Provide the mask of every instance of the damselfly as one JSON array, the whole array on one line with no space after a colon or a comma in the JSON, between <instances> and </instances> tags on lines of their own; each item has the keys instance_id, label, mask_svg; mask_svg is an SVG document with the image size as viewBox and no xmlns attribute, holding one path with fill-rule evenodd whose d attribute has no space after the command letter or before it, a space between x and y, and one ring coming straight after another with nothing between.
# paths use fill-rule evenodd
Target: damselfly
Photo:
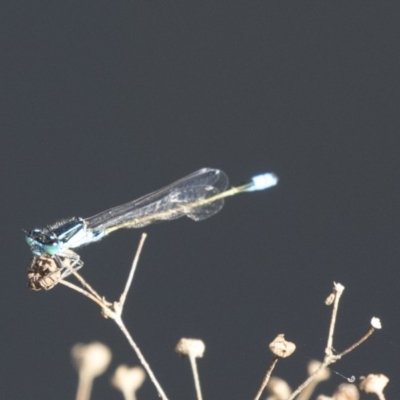
<instances>
[{"instance_id":1,"label":"damselfly","mask_svg":"<svg viewBox=\"0 0 400 400\"><path fill-rule=\"evenodd\" d=\"M140 228L157 221L171 220L186 216L196 221L205 220L220 211L224 203L224 198L240 193L266 189L277 184L278 178L273 173L267 173L255 176L249 183L226 190L228 183L228 179L225 173L217 169L205 168L191 174L164 188L135 200L100 213L92 217L86 218L75 217L60 221L44 228L25 231L25 238L33 254L39 256L43 254L64 256L69 257L68 249L73 249L99 240L116 230L123 228Z\"/></svg>"}]
</instances>

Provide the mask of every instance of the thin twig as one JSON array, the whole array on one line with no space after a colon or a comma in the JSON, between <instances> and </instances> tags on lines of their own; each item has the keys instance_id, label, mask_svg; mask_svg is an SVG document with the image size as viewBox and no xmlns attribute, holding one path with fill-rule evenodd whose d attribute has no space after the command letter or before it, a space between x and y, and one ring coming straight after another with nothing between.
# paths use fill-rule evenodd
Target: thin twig
<instances>
[{"instance_id":1,"label":"thin twig","mask_svg":"<svg viewBox=\"0 0 400 400\"><path fill-rule=\"evenodd\" d=\"M255 400L259 400L264 390L267 385L273 370L275 367L279 359L279 357L274 357L274 358L269 368L268 369L263 381L254 399Z\"/></svg>"},{"instance_id":2,"label":"thin twig","mask_svg":"<svg viewBox=\"0 0 400 400\"><path fill-rule=\"evenodd\" d=\"M333 338L336 321L337 314L339 303L340 298L343 292L344 288L340 283L334 283L334 295L335 295L331 319L327 344L325 351L326 356L327 355L332 355L333 353Z\"/></svg>"},{"instance_id":3,"label":"thin twig","mask_svg":"<svg viewBox=\"0 0 400 400\"><path fill-rule=\"evenodd\" d=\"M99 299L87 291L72 283L63 279L58 282L82 294L90 299L103 308L104 306L103 300Z\"/></svg>"},{"instance_id":4,"label":"thin twig","mask_svg":"<svg viewBox=\"0 0 400 400\"><path fill-rule=\"evenodd\" d=\"M144 367L157 390L160 397L164 400L169 400L164 392L146 360L135 342L127 329L124 324L122 319L120 315L115 316L114 320L125 336L139 359L143 367Z\"/></svg>"},{"instance_id":5,"label":"thin twig","mask_svg":"<svg viewBox=\"0 0 400 400\"><path fill-rule=\"evenodd\" d=\"M123 293L121 294L119 302L121 309L123 309L124 304L126 300L127 294L131 286L131 285L133 278L139 259L144 243L147 237L147 233L143 233L136 252L132 265Z\"/></svg>"},{"instance_id":6,"label":"thin twig","mask_svg":"<svg viewBox=\"0 0 400 400\"><path fill-rule=\"evenodd\" d=\"M83 375L83 377L80 373L79 377L78 386L76 396L76 400L89 400L90 398L91 390L92 392L93 379L88 377L88 376Z\"/></svg>"},{"instance_id":7,"label":"thin twig","mask_svg":"<svg viewBox=\"0 0 400 400\"><path fill-rule=\"evenodd\" d=\"M200 385L200 381L197 366L196 357L192 356L194 355L189 355L189 358L191 365L193 375L195 386L197 398L197 400L202 400L202 395Z\"/></svg>"},{"instance_id":8,"label":"thin twig","mask_svg":"<svg viewBox=\"0 0 400 400\"><path fill-rule=\"evenodd\" d=\"M80 281L83 286L87 288L89 292L91 292L94 296L100 300L102 299L100 295L94 290L92 286L88 284L84 278L76 271L72 271L72 274Z\"/></svg>"},{"instance_id":9,"label":"thin twig","mask_svg":"<svg viewBox=\"0 0 400 400\"><path fill-rule=\"evenodd\" d=\"M325 356L324 360L316 370L295 390L287 400L291 400L295 398L311 381L313 381L317 374L324 368L330 364L336 361L335 356L332 355L333 340L333 336L336 322L336 318L339 304L340 297L343 292L344 288L341 284L334 283L333 293L335 297L332 312L330 324L329 333L327 341L327 345L325 351Z\"/></svg>"},{"instance_id":10,"label":"thin twig","mask_svg":"<svg viewBox=\"0 0 400 400\"><path fill-rule=\"evenodd\" d=\"M369 331L361 338L356 342L348 348L342 352L337 355L335 356L339 358L340 358L347 354L353 350L361 344L366 340L375 332L375 328L373 327L371 327Z\"/></svg>"},{"instance_id":11,"label":"thin twig","mask_svg":"<svg viewBox=\"0 0 400 400\"><path fill-rule=\"evenodd\" d=\"M327 367L330 364L334 362L334 361L329 362L326 358L320 365L300 386L293 392L287 400L292 400L306 387L314 380L316 376L322 369Z\"/></svg>"},{"instance_id":12,"label":"thin twig","mask_svg":"<svg viewBox=\"0 0 400 400\"><path fill-rule=\"evenodd\" d=\"M100 297L94 289L86 282L82 276L75 271L71 271L74 275L88 290L85 290L72 283L65 280L60 280L60 283L84 295L101 307L103 316L114 320L125 336L138 357L140 362L147 372L157 391L162 400L168 400L168 399L142 353L125 326L121 316L124 303L132 282L135 269L136 269L142 248L147 235L143 234L136 253L124 290L118 302L110 303L103 297Z\"/></svg>"},{"instance_id":13,"label":"thin twig","mask_svg":"<svg viewBox=\"0 0 400 400\"><path fill-rule=\"evenodd\" d=\"M335 282L334 287L334 293L335 297L332 312L329 333L327 344L325 351L325 355L324 360L314 372L293 392L287 400L292 400L306 387L312 382L320 371L325 368L339 360L345 355L352 351L367 339L376 329L373 327L360 339L348 348L342 352L336 355L333 354L333 336L336 322L336 318L339 304L340 297L343 292L344 288L341 284Z\"/></svg>"},{"instance_id":14,"label":"thin twig","mask_svg":"<svg viewBox=\"0 0 400 400\"><path fill-rule=\"evenodd\" d=\"M74 275L76 278L82 285L84 287L94 296L99 300L101 301L102 299L98 293L91 287L79 273L75 270L73 266L70 265L70 261L73 260L77 262L80 258L78 254L71 250L70 251L69 249L67 254L71 254L71 259L67 256L59 257L55 257L56 261L59 265L60 269L63 269L63 267L70 271L70 274Z\"/></svg>"}]
</instances>

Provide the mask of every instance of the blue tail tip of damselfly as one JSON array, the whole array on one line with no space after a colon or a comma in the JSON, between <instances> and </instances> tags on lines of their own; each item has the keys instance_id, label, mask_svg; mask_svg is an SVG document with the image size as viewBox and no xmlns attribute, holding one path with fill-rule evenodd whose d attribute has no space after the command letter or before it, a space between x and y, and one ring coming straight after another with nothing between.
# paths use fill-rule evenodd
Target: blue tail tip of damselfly
<instances>
[{"instance_id":1,"label":"blue tail tip of damselfly","mask_svg":"<svg viewBox=\"0 0 400 400\"><path fill-rule=\"evenodd\" d=\"M253 191L264 190L274 186L278 183L278 176L273 173L265 173L258 175L254 176L251 180L251 186L245 191Z\"/></svg>"}]
</instances>

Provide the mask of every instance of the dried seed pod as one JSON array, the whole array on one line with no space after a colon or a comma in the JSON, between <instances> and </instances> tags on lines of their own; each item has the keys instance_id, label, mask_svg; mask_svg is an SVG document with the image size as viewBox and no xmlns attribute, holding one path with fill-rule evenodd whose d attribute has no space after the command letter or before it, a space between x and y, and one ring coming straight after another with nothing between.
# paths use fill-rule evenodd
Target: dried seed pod
<instances>
[{"instance_id":1,"label":"dried seed pod","mask_svg":"<svg viewBox=\"0 0 400 400\"><path fill-rule=\"evenodd\" d=\"M267 388L271 396L267 398L269 399L280 400L284 400L286 399L291 395L292 391L290 387L286 381L278 377L271 377L268 383Z\"/></svg>"},{"instance_id":2,"label":"dried seed pod","mask_svg":"<svg viewBox=\"0 0 400 400\"><path fill-rule=\"evenodd\" d=\"M112 383L114 387L121 391L124 395L126 399L133 398L132 396L142 385L146 377L144 370L140 367L134 367L130 368L125 365L120 365L116 370L112 378Z\"/></svg>"},{"instance_id":3,"label":"dried seed pod","mask_svg":"<svg viewBox=\"0 0 400 400\"><path fill-rule=\"evenodd\" d=\"M361 381L359 386L361 390L362 390L367 393L371 393L375 394L379 397L383 395L383 391L389 381L389 378L383 374L370 374L366 377L360 377Z\"/></svg>"},{"instance_id":4,"label":"dried seed pod","mask_svg":"<svg viewBox=\"0 0 400 400\"><path fill-rule=\"evenodd\" d=\"M61 271L56 262L52 257L47 255L44 255L39 257L36 256L32 258L31 266L28 270L27 279L28 277L28 288L32 290L38 291L43 289L48 290L52 289L59 281L61 277Z\"/></svg>"},{"instance_id":5,"label":"dried seed pod","mask_svg":"<svg viewBox=\"0 0 400 400\"><path fill-rule=\"evenodd\" d=\"M360 399L360 395L357 386L353 384L345 383L340 385L339 386L337 390L334 394L333 396L333 400L358 400Z\"/></svg>"},{"instance_id":6,"label":"dried seed pod","mask_svg":"<svg viewBox=\"0 0 400 400\"><path fill-rule=\"evenodd\" d=\"M112 354L109 348L105 345L99 342L94 342L89 344L82 344L80 343L73 346L71 350L72 359L75 366L79 373L93 378L100 375L104 373L108 366L111 360Z\"/></svg>"},{"instance_id":7,"label":"dried seed pod","mask_svg":"<svg viewBox=\"0 0 400 400\"><path fill-rule=\"evenodd\" d=\"M380 319L376 317L373 317L371 320L371 326L375 329L382 329L382 325Z\"/></svg>"},{"instance_id":8,"label":"dried seed pod","mask_svg":"<svg viewBox=\"0 0 400 400\"><path fill-rule=\"evenodd\" d=\"M270 351L276 356L280 358L285 358L289 356L295 351L296 347L294 343L286 341L284 337L284 334L280 334L270 343L269 347Z\"/></svg>"},{"instance_id":9,"label":"dried seed pod","mask_svg":"<svg viewBox=\"0 0 400 400\"><path fill-rule=\"evenodd\" d=\"M332 293L326 298L325 303L328 307L329 306L333 304L335 298L335 294L333 293Z\"/></svg>"},{"instance_id":10,"label":"dried seed pod","mask_svg":"<svg viewBox=\"0 0 400 400\"><path fill-rule=\"evenodd\" d=\"M339 294L340 295L342 294L345 288L342 284L334 282L334 289L335 293Z\"/></svg>"},{"instance_id":11,"label":"dried seed pod","mask_svg":"<svg viewBox=\"0 0 400 400\"><path fill-rule=\"evenodd\" d=\"M202 358L204 354L205 349L205 345L203 341L199 339L196 339L182 338L178 343L175 349L175 350L179 355L183 356L187 356L197 358Z\"/></svg>"}]
</instances>

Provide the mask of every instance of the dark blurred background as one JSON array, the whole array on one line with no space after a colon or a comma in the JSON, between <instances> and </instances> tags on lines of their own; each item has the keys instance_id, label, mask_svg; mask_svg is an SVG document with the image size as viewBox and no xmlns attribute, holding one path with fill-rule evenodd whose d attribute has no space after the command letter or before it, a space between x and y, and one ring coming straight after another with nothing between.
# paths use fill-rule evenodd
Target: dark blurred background
<instances>
[{"instance_id":1,"label":"dark blurred background","mask_svg":"<svg viewBox=\"0 0 400 400\"><path fill-rule=\"evenodd\" d=\"M336 280L346 286L339 312L334 348L340 352L368 331L371 316L380 316L384 329L332 368L346 377L382 372L391 378L386 397L395 399L399 392L399 235L400 165L399 6L396 2L142 1L15 1L0 4L1 219L2 313L0 398L5 399L73 399L77 380L68 355L72 344L100 340L113 350L112 366L95 384L93 399L122 398L108 382L117 365L139 363L114 323L101 317L99 309L85 298L60 285L48 292L29 292L25 283L31 256L20 228L42 227L66 216L89 216L162 187L204 166L223 169L235 185L262 171L274 171L281 180L272 190L229 198L220 214L200 223L178 220L145 228L149 235L125 310L125 321L171 399L195 398L188 360L181 361L173 351L180 336L202 338L208 347L199 367L205 399L253 399L271 359L266 346L280 332L299 346L292 358L280 362L275 372L295 387L305 378L308 360L323 357L331 309L322 303ZM119 296L141 234L140 230L122 231L78 251L85 262L83 276L111 301ZM345 379L335 373L317 392L329 395ZM149 381L139 393L139 399L158 398Z\"/></svg>"}]
</instances>

